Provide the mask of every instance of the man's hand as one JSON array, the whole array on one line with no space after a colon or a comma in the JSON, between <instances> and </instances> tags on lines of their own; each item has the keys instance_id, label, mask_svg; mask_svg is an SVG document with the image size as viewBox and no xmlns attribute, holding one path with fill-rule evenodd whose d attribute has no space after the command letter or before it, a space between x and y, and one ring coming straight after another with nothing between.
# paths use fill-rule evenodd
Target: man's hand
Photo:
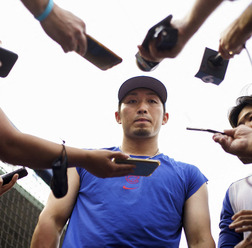
<instances>
[{"instance_id":1,"label":"man's hand","mask_svg":"<svg viewBox=\"0 0 252 248\"><path fill-rule=\"evenodd\" d=\"M230 229L235 229L236 232L241 233L249 231L252 231L252 210L242 210L232 216L232 219L233 221L229 226ZM235 248L252 248L252 233L250 233L245 239L235 246Z\"/></svg>"},{"instance_id":2,"label":"man's hand","mask_svg":"<svg viewBox=\"0 0 252 248\"><path fill-rule=\"evenodd\" d=\"M3 185L3 180L0 175L0 196L2 195L13 187L16 182L18 178L18 174L15 174L12 178L12 179L9 183L4 185L3 187L2 183Z\"/></svg>"},{"instance_id":3,"label":"man's hand","mask_svg":"<svg viewBox=\"0 0 252 248\"><path fill-rule=\"evenodd\" d=\"M241 125L236 128L224 131L226 135L219 134L214 134L213 139L215 142L219 143L226 152L230 153L239 157L239 158L244 164L252 162L252 130L251 128L244 125Z\"/></svg>"},{"instance_id":4,"label":"man's hand","mask_svg":"<svg viewBox=\"0 0 252 248\"><path fill-rule=\"evenodd\" d=\"M118 159L126 160L129 156L123 153L119 152L114 152L106 150L87 150L86 152L88 153L87 158L87 166L84 167L85 169L94 175L98 177L104 178L109 177L118 177L127 175L133 172L135 165L125 164L116 164L113 160L117 158Z\"/></svg>"},{"instance_id":5,"label":"man's hand","mask_svg":"<svg viewBox=\"0 0 252 248\"><path fill-rule=\"evenodd\" d=\"M238 28L238 24L236 19L225 31L224 30L221 34L219 45L219 52L224 59L228 59L233 58L235 54L240 54L240 53L244 47L244 45L246 41L249 37L242 39L240 38L242 37L240 33L242 31Z\"/></svg>"},{"instance_id":6,"label":"man's hand","mask_svg":"<svg viewBox=\"0 0 252 248\"><path fill-rule=\"evenodd\" d=\"M150 41L149 44L149 51L148 51L141 45L138 46L139 52L141 56L145 59L149 61L157 62L161 62L163 59L168 58L174 58L180 53L187 42L191 36L192 35L187 34L184 23L182 20L171 20L171 25L173 28L178 30L178 39L176 45L171 49L163 51L158 51L156 47L156 43L155 40Z\"/></svg>"},{"instance_id":7,"label":"man's hand","mask_svg":"<svg viewBox=\"0 0 252 248\"><path fill-rule=\"evenodd\" d=\"M244 47L247 40L251 37L252 33L252 2L239 17L228 26L228 27L221 35L219 46L219 51L221 55L224 59L228 59L233 58L235 54L239 54L242 50Z\"/></svg>"},{"instance_id":8,"label":"man's hand","mask_svg":"<svg viewBox=\"0 0 252 248\"><path fill-rule=\"evenodd\" d=\"M236 245L234 248L252 248L252 237L251 233L248 237Z\"/></svg>"},{"instance_id":9,"label":"man's hand","mask_svg":"<svg viewBox=\"0 0 252 248\"><path fill-rule=\"evenodd\" d=\"M41 25L48 36L49 36L61 46L64 52L75 51L82 56L84 56L87 50L87 44L85 24L82 20L74 15L70 12L65 10L54 4L53 8L51 12L45 20L41 21Z\"/></svg>"}]
</instances>

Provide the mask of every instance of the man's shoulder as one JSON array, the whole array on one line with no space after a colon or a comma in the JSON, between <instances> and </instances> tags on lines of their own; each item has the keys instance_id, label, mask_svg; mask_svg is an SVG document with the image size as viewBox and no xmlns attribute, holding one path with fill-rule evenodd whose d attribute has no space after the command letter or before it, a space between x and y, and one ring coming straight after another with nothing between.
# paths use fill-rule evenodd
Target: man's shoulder
<instances>
[{"instance_id":1,"label":"man's shoulder","mask_svg":"<svg viewBox=\"0 0 252 248\"><path fill-rule=\"evenodd\" d=\"M160 162L169 166L172 167L173 170L180 174L189 175L197 175L202 174L200 170L197 166L190 163L185 162L178 160L177 160L166 155L162 154L162 156L156 159L160 159Z\"/></svg>"},{"instance_id":2,"label":"man's shoulder","mask_svg":"<svg viewBox=\"0 0 252 248\"><path fill-rule=\"evenodd\" d=\"M112 146L114 147L110 147L100 148L100 150L104 150L115 151L120 151L119 147L117 146Z\"/></svg>"},{"instance_id":3,"label":"man's shoulder","mask_svg":"<svg viewBox=\"0 0 252 248\"><path fill-rule=\"evenodd\" d=\"M229 188L231 189L235 188L239 188L243 185L245 185L251 187L252 187L252 175L245 177L237 180L232 183Z\"/></svg>"},{"instance_id":4,"label":"man's shoulder","mask_svg":"<svg viewBox=\"0 0 252 248\"><path fill-rule=\"evenodd\" d=\"M231 185L243 183L243 182L248 181L252 183L252 175L247 176L242 178L240 178L232 182Z\"/></svg>"},{"instance_id":5,"label":"man's shoulder","mask_svg":"<svg viewBox=\"0 0 252 248\"><path fill-rule=\"evenodd\" d=\"M234 212L235 213L243 209L251 209L252 203L251 198L247 196L249 196L251 192L252 182L252 176L248 176L248 177L243 178L236 181L231 184L228 190L228 195L230 202L231 205Z\"/></svg>"},{"instance_id":6,"label":"man's shoulder","mask_svg":"<svg viewBox=\"0 0 252 248\"><path fill-rule=\"evenodd\" d=\"M189 163L179 160L169 157L168 155L162 154L162 157L161 158L168 162L172 164L183 168L196 167L196 166L190 163Z\"/></svg>"}]
</instances>

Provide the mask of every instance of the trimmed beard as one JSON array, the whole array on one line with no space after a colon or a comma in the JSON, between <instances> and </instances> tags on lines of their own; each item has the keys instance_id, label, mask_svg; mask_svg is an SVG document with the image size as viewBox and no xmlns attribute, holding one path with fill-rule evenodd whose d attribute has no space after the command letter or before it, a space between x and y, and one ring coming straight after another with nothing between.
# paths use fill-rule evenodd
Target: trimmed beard
<instances>
[{"instance_id":1,"label":"trimmed beard","mask_svg":"<svg viewBox=\"0 0 252 248\"><path fill-rule=\"evenodd\" d=\"M148 130L142 128L135 130L133 133L134 135L142 137L147 137L151 134L150 133Z\"/></svg>"}]
</instances>

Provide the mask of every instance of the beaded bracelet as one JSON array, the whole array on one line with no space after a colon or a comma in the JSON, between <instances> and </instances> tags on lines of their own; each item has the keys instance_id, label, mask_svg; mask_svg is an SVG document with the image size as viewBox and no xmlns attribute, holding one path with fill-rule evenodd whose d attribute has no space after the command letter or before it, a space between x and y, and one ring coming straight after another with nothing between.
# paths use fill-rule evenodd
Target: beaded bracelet
<instances>
[{"instance_id":1,"label":"beaded bracelet","mask_svg":"<svg viewBox=\"0 0 252 248\"><path fill-rule=\"evenodd\" d=\"M42 22L41 21L45 20L52 10L53 8L54 3L53 0L49 0L49 1L43 13L36 17L35 17L38 21Z\"/></svg>"}]
</instances>

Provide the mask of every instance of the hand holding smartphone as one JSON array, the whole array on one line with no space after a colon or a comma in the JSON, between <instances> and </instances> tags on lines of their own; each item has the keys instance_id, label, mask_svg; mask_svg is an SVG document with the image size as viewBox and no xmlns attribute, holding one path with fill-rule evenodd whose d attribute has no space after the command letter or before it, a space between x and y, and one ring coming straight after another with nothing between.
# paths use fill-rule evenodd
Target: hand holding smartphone
<instances>
[{"instance_id":1,"label":"hand holding smartphone","mask_svg":"<svg viewBox=\"0 0 252 248\"><path fill-rule=\"evenodd\" d=\"M136 166L133 173L131 173L131 175L142 176L151 176L152 174L155 170L160 164L160 162L159 160L145 159L129 158L125 160L123 160L115 159L115 163L122 164L135 164Z\"/></svg>"},{"instance_id":2,"label":"hand holding smartphone","mask_svg":"<svg viewBox=\"0 0 252 248\"><path fill-rule=\"evenodd\" d=\"M28 175L28 174L27 170L23 167L21 168L16 170L2 175L1 176L3 180L3 184L2 185L8 184L12 179L15 174L18 174L19 175L18 179L22 178Z\"/></svg>"},{"instance_id":3,"label":"hand holding smartphone","mask_svg":"<svg viewBox=\"0 0 252 248\"><path fill-rule=\"evenodd\" d=\"M86 59L96 66L102 70L106 70L122 62L122 58L117 55L109 49L99 42L89 35L87 35L88 48L86 53L84 56L85 60Z\"/></svg>"}]
</instances>

